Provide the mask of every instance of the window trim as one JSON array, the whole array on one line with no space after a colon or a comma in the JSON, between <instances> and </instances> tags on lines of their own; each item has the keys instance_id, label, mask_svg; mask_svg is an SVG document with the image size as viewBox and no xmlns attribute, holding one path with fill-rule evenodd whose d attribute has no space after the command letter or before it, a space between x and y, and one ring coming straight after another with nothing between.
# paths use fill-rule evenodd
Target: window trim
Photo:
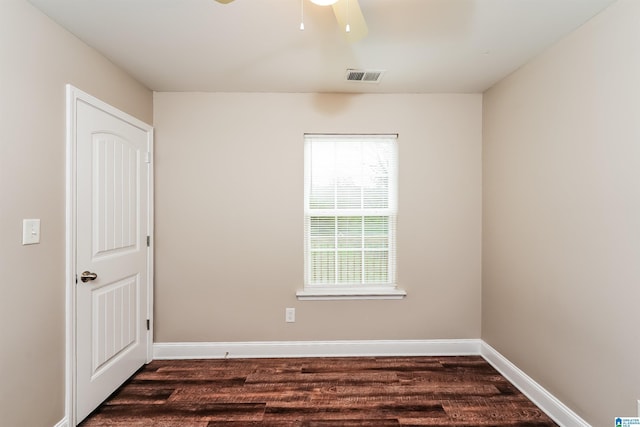
<instances>
[{"instance_id":1,"label":"window trim","mask_svg":"<svg viewBox=\"0 0 640 427\"><path fill-rule=\"evenodd\" d=\"M407 292L397 287L395 280L388 284L369 284L339 285L313 284L307 283L308 251L306 239L308 238L305 230L305 275L303 289L296 292L297 300L345 300L368 299L385 299L396 300L406 298ZM378 139L394 139L397 145L398 134L318 134L304 133L305 147L305 157L304 172L305 178L304 187L304 212L305 220L309 216L308 206L310 169L311 161L307 153L308 147L307 142L312 141L314 137L321 139L369 139L374 141ZM398 173L397 166L397 150L396 153L396 167L393 172L396 183L396 187L391 190L391 195L395 209L373 209L365 213L361 209L356 212L345 210L345 216L355 215L360 216L373 214L377 210L380 214L389 215L395 220L397 216L397 178ZM395 254L395 236L397 232L395 228L392 232L394 236L392 240ZM393 270L394 279L398 262L394 259ZM323 215L322 211L315 210L313 214Z\"/></svg>"},{"instance_id":2,"label":"window trim","mask_svg":"<svg viewBox=\"0 0 640 427\"><path fill-rule=\"evenodd\" d=\"M357 289L353 288L335 287L330 288L326 286L320 287L307 287L306 289L297 291L296 296L298 300L348 300L381 299L394 300L403 299L407 295L406 291L400 289L395 285L384 285L386 286L362 287Z\"/></svg>"}]
</instances>

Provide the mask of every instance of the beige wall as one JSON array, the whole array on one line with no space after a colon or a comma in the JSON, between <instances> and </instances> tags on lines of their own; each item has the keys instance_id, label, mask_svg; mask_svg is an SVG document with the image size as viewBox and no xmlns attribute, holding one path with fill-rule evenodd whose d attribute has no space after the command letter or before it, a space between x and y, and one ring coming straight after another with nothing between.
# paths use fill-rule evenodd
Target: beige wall
<instances>
[{"instance_id":1,"label":"beige wall","mask_svg":"<svg viewBox=\"0 0 640 427\"><path fill-rule=\"evenodd\" d=\"M481 95L347 95L156 93L154 99L154 124L156 128L156 264L155 321L157 342L191 341L195 342L301 340L478 338L480 334L481 162ZM402 301L297 301L294 294L303 284L303 133L399 133L400 161L398 248L398 284L409 293ZM284 323L285 306L298 309L295 324Z\"/></svg>"},{"instance_id":2,"label":"beige wall","mask_svg":"<svg viewBox=\"0 0 640 427\"><path fill-rule=\"evenodd\" d=\"M490 344L594 426L612 425L614 416L635 416L640 395L640 348L638 312L640 297L640 80L640 1L621 0L531 63L488 91L484 98L483 298L482 337Z\"/></svg>"},{"instance_id":3,"label":"beige wall","mask_svg":"<svg viewBox=\"0 0 640 427\"><path fill-rule=\"evenodd\" d=\"M94 51L55 24L24 0L1 0L0 5L0 415L2 425L10 426L51 427L64 417L65 305L65 84L70 83L150 123L152 119L152 94ZM21 246L21 222L23 218L41 218L41 245Z\"/></svg>"}]
</instances>

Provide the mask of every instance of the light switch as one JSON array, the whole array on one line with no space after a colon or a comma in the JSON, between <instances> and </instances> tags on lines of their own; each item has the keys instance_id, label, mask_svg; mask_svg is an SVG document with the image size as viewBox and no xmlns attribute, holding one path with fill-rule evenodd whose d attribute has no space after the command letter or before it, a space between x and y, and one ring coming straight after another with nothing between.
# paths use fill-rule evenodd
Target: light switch
<instances>
[{"instance_id":1,"label":"light switch","mask_svg":"<svg viewBox=\"0 0 640 427\"><path fill-rule=\"evenodd\" d=\"M40 243L40 219L23 219L23 235L22 244L25 245L36 244Z\"/></svg>"}]
</instances>

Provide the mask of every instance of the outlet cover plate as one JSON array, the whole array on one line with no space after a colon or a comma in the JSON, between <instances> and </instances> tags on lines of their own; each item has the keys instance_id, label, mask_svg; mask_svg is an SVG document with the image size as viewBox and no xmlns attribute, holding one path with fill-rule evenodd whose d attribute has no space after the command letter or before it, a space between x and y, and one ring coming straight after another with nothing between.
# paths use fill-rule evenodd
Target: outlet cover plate
<instances>
[{"instance_id":1,"label":"outlet cover plate","mask_svg":"<svg viewBox=\"0 0 640 427\"><path fill-rule=\"evenodd\" d=\"M286 308L285 311L285 321L288 323L294 323L295 321L295 308Z\"/></svg>"}]
</instances>

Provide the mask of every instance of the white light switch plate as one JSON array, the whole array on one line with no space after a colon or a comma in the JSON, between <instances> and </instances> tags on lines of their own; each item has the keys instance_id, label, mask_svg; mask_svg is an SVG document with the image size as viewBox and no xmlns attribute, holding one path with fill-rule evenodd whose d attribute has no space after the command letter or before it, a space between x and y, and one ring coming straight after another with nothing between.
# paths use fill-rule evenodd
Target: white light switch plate
<instances>
[{"instance_id":1,"label":"white light switch plate","mask_svg":"<svg viewBox=\"0 0 640 427\"><path fill-rule=\"evenodd\" d=\"M22 244L25 245L36 244L40 243L40 219L23 219L23 233Z\"/></svg>"}]
</instances>

